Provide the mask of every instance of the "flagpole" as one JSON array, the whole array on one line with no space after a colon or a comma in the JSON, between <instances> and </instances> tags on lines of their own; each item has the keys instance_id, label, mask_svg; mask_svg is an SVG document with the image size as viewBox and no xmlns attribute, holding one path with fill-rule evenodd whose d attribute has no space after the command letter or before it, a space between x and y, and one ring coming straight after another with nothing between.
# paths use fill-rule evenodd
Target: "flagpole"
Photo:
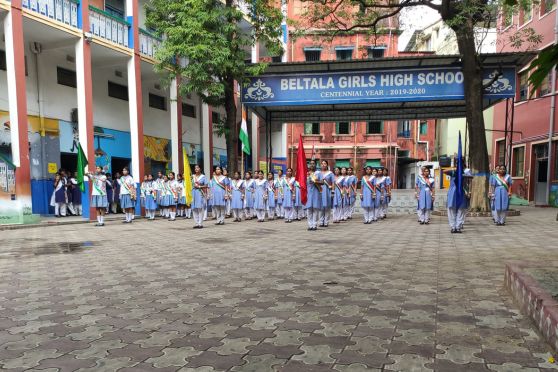
<instances>
[{"instance_id":1,"label":"flagpole","mask_svg":"<svg viewBox=\"0 0 558 372\"><path fill-rule=\"evenodd\" d=\"M245 172L244 171L244 152L245 151L241 150L241 180Z\"/></svg>"}]
</instances>

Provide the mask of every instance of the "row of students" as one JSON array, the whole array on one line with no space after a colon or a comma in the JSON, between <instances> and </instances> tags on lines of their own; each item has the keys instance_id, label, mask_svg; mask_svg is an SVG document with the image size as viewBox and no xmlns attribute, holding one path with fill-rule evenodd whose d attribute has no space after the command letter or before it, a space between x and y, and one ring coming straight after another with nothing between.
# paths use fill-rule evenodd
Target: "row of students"
<instances>
[{"instance_id":1,"label":"row of students","mask_svg":"<svg viewBox=\"0 0 558 372\"><path fill-rule=\"evenodd\" d=\"M92 185L92 190L91 207L95 208L97 213L97 222L96 226L104 226L104 217L109 207L109 201L107 193L107 177L100 166L96 166L96 173L87 173ZM128 168L123 168L122 175L119 179L114 180L119 186L119 202L121 207L125 214L125 219L122 223L131 223L134 218L134 212L137 195L133 179L129 174Z\"/></svg>"},{"instance_id":2,"label":"row of students","mask_svg":"<svg viewBox=\"0 0 558 372\"><path fill-rule=\"evenodd\" d=\"M81 192L77 184L76 174L72 177L68 177L64 170L61 170L56 173L54 181L54 189L50 201L50 206L55 207L55 217L65 217L68 215L76 215L78 216L82 214L81 199Z\"/></svg>"}]
</instances>

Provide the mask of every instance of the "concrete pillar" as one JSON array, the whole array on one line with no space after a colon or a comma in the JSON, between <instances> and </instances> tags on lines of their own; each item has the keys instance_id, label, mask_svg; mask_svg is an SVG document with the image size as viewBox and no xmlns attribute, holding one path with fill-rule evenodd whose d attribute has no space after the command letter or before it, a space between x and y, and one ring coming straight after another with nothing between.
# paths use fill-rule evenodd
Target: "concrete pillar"
<instances>
[{"instance_id":1,"label":"concrete pillar","mask_svg":"<svg viewBox=\"0 0 558 372\"><path fill-rule=\"evenodd\" d=\"M251 123L252 145L251 143L252 169L254 171L259 169L258 159L259 155L259 121L258 116L254 113L252 113ZM257 44L252 46L251 53L251 63L257 63L259 58L259 48Z\"/></svg>"},{"instance_id":2,"label":"concrete pillar","mask_svg":"<svg viewBox=\"0 0 558 372\"><path fill-rule=\"evenodd\" d=\"M91 47L89 42L82 36L75 45L76 65L76 85L78 116L78 127L79 141L82 148L86 155L89 164L87 169L93 173L95 169L94 140L93 129L93 103L92 80L91 55ZM91 188L87 179L85 182L85 191L82 196L83 218L95 220L95 213L94 209L89 207L90 203L90 194ZM80 2L83 29L89 30L89 0L83 0Z\"/></svg>"},{"instance_id":3,"label":"concrete pillar","mask_svg":"<svg viewBox=\"0 0 558 372\"><path fill-rule=\"evenodd\" d=\"M141 71L141 60L139 46L139 27L138 22L139 16L138 5L138 1L134 0L128 0L126 3L126 10L128 22L132 25L129 34L129 46L133 48L133 56L128 60L127 67L129 106L129 114L131 141L132 169L130 170L137 187L138 191L144 174L144 165L143 112L142 94ZM136 214L142 214L139 199L136 205Z\"/></svg>"},{"instance_id":4,"label":"concrete pillar","mask_svg":"<svg viewBox=\"0 0 558 372\"><path fill-rule=\"evenodd\" d=\"M170 88L170 105L171 127L172 168L175 173L183 173L184 166L183 161L182 134L183 131L182 126L182 115L181 98L178 92L178 81L173 78Z\"/></svg>"},{"instance_id":5,"label":"concrete pillar","mask_svg":"<svg viewBox=\"0 0 558 372\"><path fill-rule=\"evenodd\" d=\"M26 209L31 210L31 190L29 148L28 131L26 84L24 52L23 21L21 7L21 0L13 0L9 11L4 20L5 47L7 71L7 85L11 134L12 161L15 166L15 190L18 210L21 211Z\"/></svg>"},{"instance_id":6,"label":"concrete pillar","mask_svg":"<svg viewBox=\"0 0 558 372\"><path fill-rule=\"evenodd\" d=\"M202 146L204 161L204 167L203 171L207 177L211 177L212 173L213 163L212 165L213 155L213 134L212 115L212 111L210 106L206 103L202 103L202 110L201 114L202 126L203 133L201 133L202 139Z\"/></svg>"}]
</instances>

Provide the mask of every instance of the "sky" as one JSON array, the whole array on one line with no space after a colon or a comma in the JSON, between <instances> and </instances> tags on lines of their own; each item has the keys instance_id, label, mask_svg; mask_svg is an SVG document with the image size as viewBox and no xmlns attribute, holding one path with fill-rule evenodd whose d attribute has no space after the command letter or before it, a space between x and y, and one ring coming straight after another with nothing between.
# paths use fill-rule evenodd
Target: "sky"
<instances>
[{"instance_id":1,"label":"sky","mask_svg":"<svg viewBox=\"0 0 558 372\"><path fill-rule=\"evenodd\" d=\"M399 38L398 50L400 51L404 50L410 38L415 30L423 28L433 23L440 18L439 13L429 7L423 6L418 7L412 7L404 9L401 13L400 22L400 26L403 31Z\"/></svg>"}]
</instances>

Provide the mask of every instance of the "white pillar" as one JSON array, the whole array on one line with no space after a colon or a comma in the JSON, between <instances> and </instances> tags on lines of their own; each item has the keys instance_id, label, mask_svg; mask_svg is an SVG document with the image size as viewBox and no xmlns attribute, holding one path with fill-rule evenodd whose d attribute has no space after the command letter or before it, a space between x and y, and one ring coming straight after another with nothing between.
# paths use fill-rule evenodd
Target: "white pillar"
<instances>
[{"instance_id":1,"label":"white pillar","mask_svg":"<svg viewBox=\"0 0 558 372\"><path fill-rule=\"evenodd\" d=\"M143 178L142 172L144 160L142 151L140 151L140 146L143 151L143 128L142 118L139 117L142 108L137 106L142 104L140 100L138 103L138 89L141 89L137 82L141 79L140 73L136 67L136 63L135 59L140 57L134 54L131 58L128 59L127 66L128 87L129 105L129 117L131 140L131 154L132 158L131 173L135 183L139 183Z\"/></svg>"},{"instance_id":2,"label":"white pillar","mask_svg":"<svg viewBox=\"0 0 558 372\"><path fill-rule=\"evenodd\" d=\"M76 64L76 84L77 100L78 122L78 132L80 144L83 150L87 152L88 146L93 144L88 144L88 122L87 118L88 108L86 84L88 84L85 71L86 65L84 49L86 41L82 36L77 42L75 46ZM95 170L95 166L94 162L90 161L92 163L88 165L89 171L94 172Z\"/></svg>"},{"instance_id":3,"label":"white pillar","mask_svg":"<svg viewBox=\"0 0 558 372\"><path fill-rule=\"evenodd\" d=\"M172 79L170 86L170 109L171 141L172 164L172 168L173 172L180 173L180 160L179 156L180 152L180 147L182 144L182 133L179 133L178 122L178 112L177 89L177 84L176 79Z\"/></svg>"},{"instance_id":4,"label":"white pillar","mask_svg":"<svg viewBox=\"0 0 558 372\"><path fill-rule=\"evenodd\" d=\"M252 113L251 124L252 142L251 146L252 166L252 170L255 171L259 168L258 160L259 156L259 129L258 116L254 113ZM252 46L251 51L251 63L258 63L258 44Z\"/></svg>"},{"instance_id":5,"label":"white pillar","mask_svg":"<svg viewBox=\"0 0 558 372\"><path fill-rule=\"evenodd\" d=\"M4 26L5 44L7 88L8 96L11 140L12 160L13 164L17 167L21 166L20 158L19 127L20 127L18 111L17 88L15 68L15 63L14 36L12 24L12 17L8 16L4 17Z\"/></svg>"},{"instance_id":6,"label":"white pillar","mask_svg":"<svg viewBox=\"0 0 558 372\"><path fill-rule=\"evenodd\" d=\"M211 143L212 135L210 128L210 106L206 103L202 103L201 117L202 123L202 127L203 133L201 133L202 139L202 146L204 163L204 167L203 171L207 177L211 177L211 160L212 154Z\"/></svg>"}]
</instances>

